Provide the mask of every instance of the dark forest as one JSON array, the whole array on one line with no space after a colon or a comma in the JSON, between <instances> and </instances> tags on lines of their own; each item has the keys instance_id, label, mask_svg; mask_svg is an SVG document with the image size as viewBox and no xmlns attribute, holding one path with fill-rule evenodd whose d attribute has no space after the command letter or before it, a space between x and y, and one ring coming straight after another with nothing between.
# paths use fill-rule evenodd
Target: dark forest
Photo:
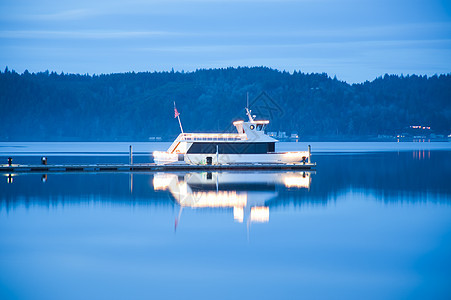
<instances>
[{"instance_id":1,"label":"dark forest","mask_svg":"<svg viewBox=\"0 0 451 300\"><path fill-rule=\"evenodd\" d=\"M349 84L330 77L326 74L289 73L263 67L198 70L193 72L153 72L100 75L59 74L52 72L31 73L26 71L22 74L6 69L0 73L0 141L148 141L150 137L160 137L164 140L172 140L180 131L178 123L174 118L174 100L180 115L185 132L232 132L231 121L246 118L244 110L248 94L250 108L258 118L269 118L271 122L267 131L281 131L299 134L300 138L351 139L397 135L413 125L429 126L436 135L446 135L451 134L451 74L428 77L413 75L405 76L387 75L359 84Z\"/></svg>"}]
</instances>

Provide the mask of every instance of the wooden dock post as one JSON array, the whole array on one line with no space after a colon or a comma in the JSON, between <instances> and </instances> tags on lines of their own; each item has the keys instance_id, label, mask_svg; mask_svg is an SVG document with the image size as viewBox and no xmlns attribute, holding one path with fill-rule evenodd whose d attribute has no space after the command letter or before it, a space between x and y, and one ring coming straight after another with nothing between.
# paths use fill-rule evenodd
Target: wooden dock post
<instances>
[{"instance_id":1,"label":"wooden dock post","mask_svg":"<svg viewBox=\"0 0 451 300\"><path fill-rule=\"evenodd\" d=\"M133 163L133 158L132 145L130 145L129 148L129 164L132 165Z\"/></svg>"},{"instance_id":2,"label":"wooden dock post","mask_svg":"<svg viewBox=\"0 0 451 300\"><path fill-rule=\"evenodd\" d=\"M311 154L311 145L308 145L308 161L306 162L310 163L311 162L310 158Z\"/></svg>"}]
</instances>

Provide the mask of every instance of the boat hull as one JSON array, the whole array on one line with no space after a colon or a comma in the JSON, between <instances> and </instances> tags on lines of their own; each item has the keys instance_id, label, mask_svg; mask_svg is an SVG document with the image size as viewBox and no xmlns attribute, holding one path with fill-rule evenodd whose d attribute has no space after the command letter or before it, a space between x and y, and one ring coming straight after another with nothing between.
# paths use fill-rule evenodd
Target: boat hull
<instances>
[{"instance_id":1,"label":"boat hull","mask_svg":"<svg viewBox=\"0 0 451 300\"><path fill-rule=\"evenodd\" d=\"M301 152L274 153L258 154L184 154L184 160L187 164L198 165L221 165L229 164L250 163L282 164L303 163L309 163L310 161L309 153L306 150Z\"/></svg>"}]
</instances>

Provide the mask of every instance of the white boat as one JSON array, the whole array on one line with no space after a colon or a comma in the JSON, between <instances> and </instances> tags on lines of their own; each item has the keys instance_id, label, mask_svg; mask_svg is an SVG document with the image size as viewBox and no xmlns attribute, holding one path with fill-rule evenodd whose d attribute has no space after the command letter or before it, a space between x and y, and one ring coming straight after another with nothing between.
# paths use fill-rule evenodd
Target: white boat
<instances>
[{"instance_id":1,"label":"white boat","mask_svg":"<svg viewBox=\"0 0 451 300\"><path fill-rule=\"evenodd\" d=\"M183 161L188 164L195 165L215 165L240 164L311 164L310 157L310 146L307 151L289 152L276 152L275 147L277 140L265 134L266 125L270 124L268 120L255 120L255 116L252 116L250 109L246 108L246 113L249 119L247 122L243 121L236 121L232 123L237 128L237 133L181 133L172 144L166 152L158 151L153 152L154 159L155 163L160 164L171 163L179 161Z\"/></svg>"}]
</instances>

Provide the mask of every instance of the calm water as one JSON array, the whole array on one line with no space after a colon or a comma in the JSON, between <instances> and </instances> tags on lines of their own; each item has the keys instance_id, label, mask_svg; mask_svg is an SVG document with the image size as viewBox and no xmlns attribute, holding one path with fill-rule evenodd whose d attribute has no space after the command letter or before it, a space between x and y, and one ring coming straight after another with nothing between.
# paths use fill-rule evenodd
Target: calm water
<instances>
[{"instance_id":1,"label":"calm water","mask_svg":"<svg viewBox=\"0 0 451 300\"><path fill-rule=\"evenodd\" d=\"M272 172L126 173L104 173L32 174L0 177L0 299L169 298L229 299L234 298L261 299L335 298L351 299L449 299L451 294L451 151L422 146L421 150L381 148L379 152L367 152L368 143L342 146L353 151L342 153L330 153L326 145L312 157L319 164L315 172ZM60 151L52 160L83 162L100 159L99 156L65 155ZM103 162L128 160L125 155L102 156ZM40 157L27 155L26 150L14 160L32 161ZM149 155L142 153L139 159L149 161Z\"/></svg>"}]
</instances>

